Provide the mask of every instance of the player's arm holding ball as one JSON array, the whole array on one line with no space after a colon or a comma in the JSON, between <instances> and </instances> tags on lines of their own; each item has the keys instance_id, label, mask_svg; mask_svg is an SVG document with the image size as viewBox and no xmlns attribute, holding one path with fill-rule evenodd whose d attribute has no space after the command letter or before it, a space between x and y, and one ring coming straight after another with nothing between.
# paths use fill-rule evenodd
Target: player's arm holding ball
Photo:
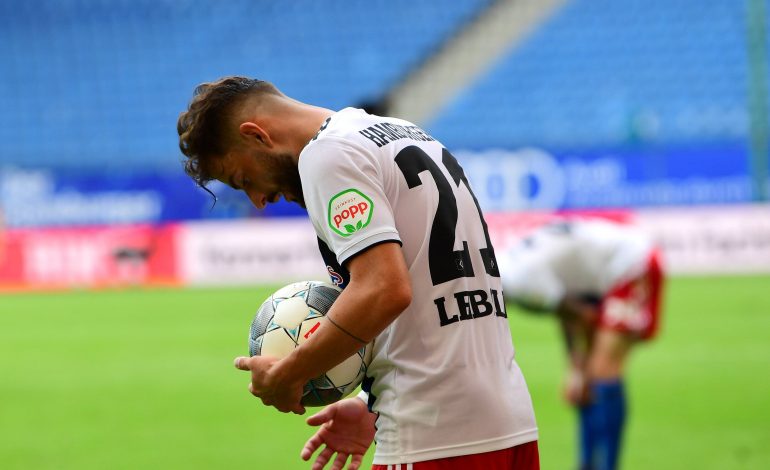
<instances>
[{"instance_id":1,"label":"player's arm holding ball","mask_svg":"<svg viewBox=\"0 0 770 470\"><path fill-rule=\"evenodd\" d=\"M283 412L305 413L304 407L300 403L303 385L313 378L322 374L355 353L365 344L371 341L394 320L411 303L411 289L406 265L400 247L397 243L382 243L366 250L353 257L347 264L350 274L350 283L335 302L318 330L313 334L313 338L295 349L289 356L279 360L266 356L236 357L235 364L239 369L252 372L250 391L267 405L272 406Z\"/></svg>"},{"instance_id":2,"label":"player's arm holding ball","mask_svg":"<svg viewBox=\"0 0 770 470\"><path fill-rule=\"evenodd\" d=\"M337 299L310 341L305 342L290 355L282 360L260 356L236 358L236 367L252 372L250 391L267 405L271 405L282 411L305 412L300 402L303 384L326 371L354 353L365 343L369 342L404 310L411 301L411 290L406 267L400 247L397 243L384 243L372 247L353 257L347 264L350 274L350 283ZM312 470L322 469L334 456L333 469L342 469L349 458L348 470L359 469L364 455L374 439L376 415L368 410L367 404L357 397L351 397L332 404L307 419L308 424L321 427L307 442L301 452L301 459L309 460L318 449L323 448L316 456Z\"/></svg>"}]
</instances>

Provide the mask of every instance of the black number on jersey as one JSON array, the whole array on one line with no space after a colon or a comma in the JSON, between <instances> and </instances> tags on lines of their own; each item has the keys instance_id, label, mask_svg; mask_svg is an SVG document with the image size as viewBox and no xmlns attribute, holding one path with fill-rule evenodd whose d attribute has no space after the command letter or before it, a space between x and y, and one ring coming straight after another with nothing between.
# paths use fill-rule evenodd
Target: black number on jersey
<instances>
[{"instance_id":1,"label":"black number on jersey","mask_svg":"<svg viewBox=\"0 0 770 470\"><path fill-rule=\"evenodd\" d=\"M438 165L420 147L410 146L400 151L394 159L402 173L410 189L423 185L419 174L428 170L439 191L439 202L433 221L429 242L429 263L432 282L435 285L463 277L473 277L474 273L468 243L464 240L462 250L454 250L459 214L453 188ZM471 189L461 167L448 150L442 149L442 163L450 175L456 187L462 182L468 190L476 206L487 245L479 250L485 266L486 273L499 278L499 271L489 236L487 226L477 199ZM464 225L472 222L465 220L459 220Z\"/></svg>"}]
</instances>

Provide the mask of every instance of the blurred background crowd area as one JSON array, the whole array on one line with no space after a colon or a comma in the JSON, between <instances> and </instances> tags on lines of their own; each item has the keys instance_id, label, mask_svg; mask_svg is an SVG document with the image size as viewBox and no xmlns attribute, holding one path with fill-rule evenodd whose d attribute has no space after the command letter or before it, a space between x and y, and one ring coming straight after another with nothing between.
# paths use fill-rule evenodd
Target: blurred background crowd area
<instances>
[{"instance_id":1,"label":"blurred background crowd area","mask_svg":"<svg viewBox=\"0 0 770 470\"><path fill-rule=\"evenodd\" d=\"M769 9L766 0L456 0L449 2L401 0L280 2L233 0L42 0L37 2L0 1L0 160L0 205L6 233L0 265L0 285L8 287L135 282L186 283L194 271L245 269L233 281L250 281L248 271L268 263L300 265L315 241L285 236L304 221L304 210L283 202L258 212L240 195L215 181L216 204L183 173L175 126L196 85L228 74L268 79L293 98L334 109L353 106L414 121L447 146L462 164L502 246L517 225L553 212L598 213L639 222L673 252L674 267L687 272L725 269L754 271L770 268L770 217L764 203L768 197ZM224 222L234 238L218 247L204 246L220 228ZM254 229L269 233L254 243Z\"/></svg>"}]
</instances>

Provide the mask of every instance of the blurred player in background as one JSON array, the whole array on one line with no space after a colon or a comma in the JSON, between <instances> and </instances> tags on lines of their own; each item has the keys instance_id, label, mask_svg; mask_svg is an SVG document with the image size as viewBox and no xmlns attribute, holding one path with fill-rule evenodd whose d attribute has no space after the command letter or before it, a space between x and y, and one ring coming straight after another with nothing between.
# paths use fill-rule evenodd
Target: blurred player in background
<instances>
[{"instance_id":1,"label":"blurred player in background","mask_svg":"<svg viewBox=\"0 0 770 470\"><path fill-rule=\"evenodd\" d=\"M506 298L528 310L555 313L561 324L570 361L565 387L565 398L580 410L580 470L605 470L617 468L618 458L626 411L626 401L623 384L623 371L629 352L635 343L651 339L657 333L663 276L657 250L649 239L632 227L596 220L552 222L538 229L500 256L500 264Z\"/></svg>"},{"instance_id":2,"label":"blurred player in background","mask_svg":"<svg viewBox=\"0 0 770 470\"><path fill-rule=\"evenodd\" d=\"M376 432L375 469L539 469L536 426L530 396L514 355L497 264L481 210L458 163L440 143L408 121L371 115L350 107L337 112L291 100L268 82L233 76L198 86L188 110L179 115L180 148L187 157L186 172L202 185L214 178L246 193L258 209L282 197L306 207L319 240L319 247L335 282L344 289L313 336L280 361L269 357L236 358L236 367L251 372L250 392L283 412L305 413L300 401L303 385L356 352L364 344L374 341L374 352L361 395L332 404L307 420L309 424L322 426L301 451L306 461L321 447L312 469L320 469L333 459L332 469L358 467Z\"/></svg>"}]
</instances>

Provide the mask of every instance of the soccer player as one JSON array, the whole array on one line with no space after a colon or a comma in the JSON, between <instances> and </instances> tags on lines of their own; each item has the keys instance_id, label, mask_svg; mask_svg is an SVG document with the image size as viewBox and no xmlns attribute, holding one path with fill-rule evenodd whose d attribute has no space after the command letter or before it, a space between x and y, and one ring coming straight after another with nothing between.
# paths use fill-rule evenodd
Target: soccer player
<instances>
[{"instance_id":1,"label":"soccer player","mask_svg":"<svg viewBox=\"0 0 770 470\"><path fill-rule=\"evenodd\" d=\"M450 152L425 131L404 120L372 115L353 107L334 111L293 100L267 82L237 76L198 86L188 109L179 116L178 131L187 173L202 186L214 178L244 192L259 209L282 197L306 207L330 274L343 291L312 338L283 359L256 356L236 358L236 367L251 373L250 393L283 412L305 413L300 401L303 384L351 356L364 344L374 341L373 357L360 395L330 405L307 421L320 427L303 448L300 456L308 461L319 448L312 469L321 469L331 461L333 469L357 469L376 432L375 469L539 469L536 426L529 392L514 356L497 263L482 212L462 170Z\"/></svg>"},{"instance_id":2,"label":"soccer player","mask_svg":"<svg viewBox=\"0 0 770 470\"><path fill-rule=\"evenodd\" d=\"M623 385L623 371L629 352L636 342L652 339L657 330L663 280L663 273L656 248L650 240L636 229L606 221L592 220L561 220L543 226L500 255L500 269L506 298L529 310L555 313L561 324L571 364L565 384L565 398L579 409L580 431L580 469L605 470L616 468L625 418L626 402Z\"/></svg>"}]
</instances>

